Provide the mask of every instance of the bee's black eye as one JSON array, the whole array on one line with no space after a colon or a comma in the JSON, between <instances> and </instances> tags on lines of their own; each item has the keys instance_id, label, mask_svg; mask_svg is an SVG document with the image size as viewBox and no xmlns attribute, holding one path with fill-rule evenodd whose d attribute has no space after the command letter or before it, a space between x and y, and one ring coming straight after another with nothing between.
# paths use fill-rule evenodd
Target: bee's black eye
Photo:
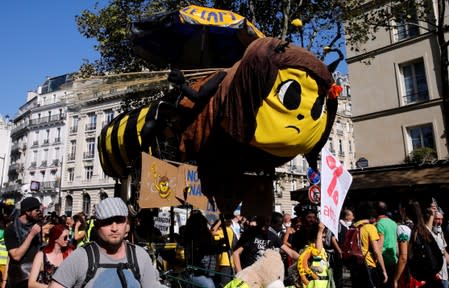
<instances>
[{"instance_id":1,"label":"bee's black eye","mask_svg":"<svg viewBox=\"0 0 449 288\"><path fill-rule=\"evenodd\" d=\"M296 109L300 106L301 98L301 91L302 93L301 85L297 82L293 80L288 80L288 81L281 83L278 88L278 96L281 102L288 110L292 110Z\"/></svg>"},{"instance_id":2,"label":"bee's black eye","mask_svg":"<svg viewBox=\"0 0 449 288\"><path fill-rule=\"evenodd\" d=\"M312 119L316 121L322 114L323 113L324 97L325 96L318 96L316 99L316 100L312 107L311 114Z\"/></svg>"}]
</instances>

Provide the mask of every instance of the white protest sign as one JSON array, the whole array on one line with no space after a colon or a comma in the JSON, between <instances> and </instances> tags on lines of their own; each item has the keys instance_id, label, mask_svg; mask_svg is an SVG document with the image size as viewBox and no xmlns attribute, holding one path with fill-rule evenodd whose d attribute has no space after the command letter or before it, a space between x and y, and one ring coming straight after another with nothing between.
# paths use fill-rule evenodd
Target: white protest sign
<instances>
[{"instance_id":1,"label":"white protest sign","mask_svg":"<svg viewBox=\"0 0 449 288\"><path fill-rule=\"evenodd\" d=\"M154 227L160 230L161 234L164 235L168 235L170 231L169 232L170 224L170 214L167 212L159 212L158 216L156 217L154 217Z\"/></svg>"},{"instance_id":2,"label":"white protest sign","mask_svg":"<svg viewBox=\"0 0 449 288\"><path fill-rule=\"evenodd\" d=\"M338 238L338 234L339 216L346 196L352 181L352 176L343 166L335 156L333 156L327 148L323 148L321 152L322 165L321 174L321 220L326 227Z\"/></svg>"}]
</instances>

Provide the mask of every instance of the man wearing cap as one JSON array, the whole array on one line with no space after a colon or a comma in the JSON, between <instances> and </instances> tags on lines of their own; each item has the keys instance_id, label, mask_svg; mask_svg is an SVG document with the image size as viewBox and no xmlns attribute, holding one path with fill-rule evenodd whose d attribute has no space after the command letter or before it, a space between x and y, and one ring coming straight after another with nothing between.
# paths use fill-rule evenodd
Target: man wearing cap
<instances>
[{"instance_id":1,"label":"man wearing cap","mask_svg":"<svg viewBox=\"0 0 449 288\"><path fill-rule=\"evenodd\" d=\"M86 288L95 287L165 287L158 282L158 274L152 265L150 257L142 247L135 246L138 269L140 273L140 281L138 281L132 271L128 267L123 270L105 268L105 266L129 262L127 256L127 249L129 245L125 239L126 235L129 231L128 216L128 209L122 199L118 198L106 198L99 203L95 209L96 220L95 221L95 228L97 232L97 240L90 245L97 245L99 253L99 267L92 278L85 283L86 276L89 266L88 255L85 248L78 248L61 264L53 276L53 280L48 287L82 287L84 283Z\"/></svg>"},{"instance_id":2,"label":"man wearing cap","mask_svg":"<svg viewBox=\"0 0 449 288\"><path fill-rule=\"evenodd\" d=\"M29 197L22 200L20 204L20 214L14 218L12 224L6 227L5 232L5 243L10 259L8 271L8 278L7 283L8 287L28 287L28 280L33 260L41 245L41 238L40 236L41 228L38 223L42 218L41 205L38 199L33 197Z\"/></svg>"}]
</instances>

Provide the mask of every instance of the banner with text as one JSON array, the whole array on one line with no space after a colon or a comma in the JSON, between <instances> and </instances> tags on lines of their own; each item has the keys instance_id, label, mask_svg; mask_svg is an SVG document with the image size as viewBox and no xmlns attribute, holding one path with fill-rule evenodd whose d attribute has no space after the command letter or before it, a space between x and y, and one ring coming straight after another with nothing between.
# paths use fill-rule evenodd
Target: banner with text
<instances>
[{"instance_id":1,"label":"banner with text","mask_svg":"<svg viewBox=\"0 0 449 288\"><path fill-rule=\"evenodd\" d=\"M206 210L208 206L208 201L207 197L202 194L201 188L201 184L200 180L198 176L197 167L192 165L185 164L181 164L178 169L179 172L178 177L180 183L179 188L183 188L181 202L186 202L194 207L199 209Z\"/></svg>"},{"instance_id":2,"label":"banner with text","mask_svg":"<svg viewBox=\"0 0 449 288\"><path fill-rule=\"evenodd\" d=\"M338 238L339 216L346 196L352 182L352 176L343 166L336 157L332 155L330 151L325 146L321 152L321 166L321 213L320 218L324 225Z\"/></svg>"}]
</instances>

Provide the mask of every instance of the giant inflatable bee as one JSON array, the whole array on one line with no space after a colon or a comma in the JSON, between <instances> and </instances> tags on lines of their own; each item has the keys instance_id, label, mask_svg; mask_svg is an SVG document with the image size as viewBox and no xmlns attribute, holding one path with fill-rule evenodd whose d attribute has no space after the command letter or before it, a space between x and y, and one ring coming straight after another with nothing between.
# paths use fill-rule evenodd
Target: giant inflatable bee
<instances>
[{"instance_id":1,"label":"giant inflatable bee","mask_svg":"<svg viewBox=\"0 0 449 288\"><path fill-rule=\"evenodd\" d=\"M275 38L266 37L255 40L249 45L241 59L230 68L218 71L204 79L188 84L181 72L174 70L169 75L168 80L176 84L182 96L177 103L168 104L163 100L156 101L148 106L120 115L104 128L99 139L100 159L105 173L114 178L125 178L130 172L128 168L133 166L141 151L149 153L154 147L154 140L167 133L167 125L171 123L171 132L176 139L178 152L176 161L193 162L197 165L203 193L210 198L214 198L221 212L231 212L240 201L254 215L266 214L272 211L274 169L300 154L304 155L312 168L316 169L318 156L330 133L336 114L338 89L335 85L329 68L320 60L305 49Z\"/></svg>"}]
</instances>

